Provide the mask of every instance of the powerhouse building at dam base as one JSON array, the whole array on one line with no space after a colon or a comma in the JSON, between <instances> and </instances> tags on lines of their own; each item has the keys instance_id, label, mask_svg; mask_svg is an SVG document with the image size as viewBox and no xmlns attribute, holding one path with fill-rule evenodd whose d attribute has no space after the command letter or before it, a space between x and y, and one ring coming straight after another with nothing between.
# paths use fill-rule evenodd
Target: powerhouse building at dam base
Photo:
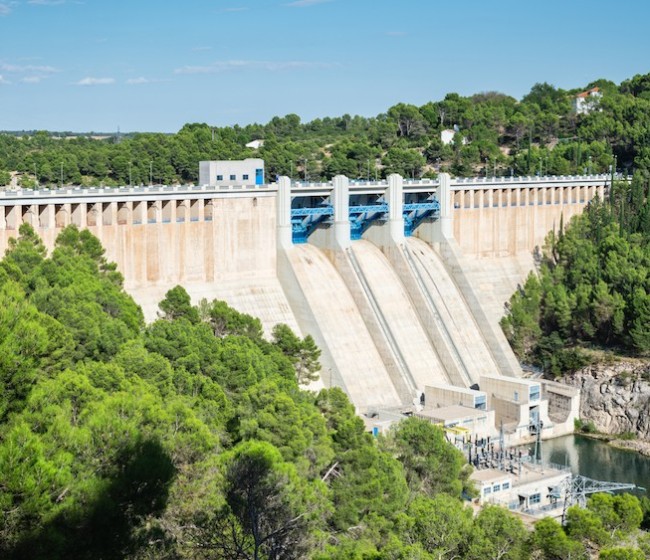
<instances>
[{"instance_id":1,"label":"powerhouse building at dam base","mask_svg":"<svg viewBox=\"0 0 650 560\"><path fill-rule=\"evenodd\" d=\"M284 176L269 185L260 182L259 162L255 161L249 181L197 186L165 186L1 192L0 197L0 255L23 222L30 222L50 250L60 230L71 223L96 235L125 278L125 288L142 307L148 321L156 318L157 304L171 287L183 284L195 302L202 298L225 300L232 307L260 318L268 334L276 323L285 323L303 336L310 334L322 350L320 385L343 387L372 431L379 432L403 414L414 414L440 424L458 439L499 437L508 444L532 441L539 431L544 438L570 433L580 405L577 390L552 382L525 376L498 325L507 300L534 267L534 252L543 245L547 233L581 212L594 197L604 198L611 179L607 176L452 179L442 172L437 180L410 181L393 174L386 181L354 182L340 175L328 183L297 183Z\"/></svg>"}]
</instances>

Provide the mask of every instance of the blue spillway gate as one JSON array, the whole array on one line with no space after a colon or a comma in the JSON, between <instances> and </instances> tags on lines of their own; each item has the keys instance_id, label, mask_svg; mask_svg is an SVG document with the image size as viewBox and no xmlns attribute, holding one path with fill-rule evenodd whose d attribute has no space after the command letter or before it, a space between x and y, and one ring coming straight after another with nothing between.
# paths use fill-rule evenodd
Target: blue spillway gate
<instances>
[{"instance_id":1,"label":"blue spillway gate","mask_svg":"<svg viewBox=\"0 0 650 560\"><path fill-rule=\"evenodd\" d=\"M320 206L309 208L296 208L291 210L292 236L294 244L306 243L310 234L312 233L318 224L327 220L333 216L333 207L330 205L320 205Z\"/></svg>"},{"instance_id":2,"label":"blue spillway gate","mask_svg":"<svg viewBox=\"0 0 650 560\"><path fill-rule=\"evenodd\" d=\"M331 222L333 215L333 207L327 203L314 207L295 208L291 209L292 237L295 244L306 243L311 234L320 223ZM387 203L352 206L349 207L350 233L352 241L361 239L363 232L375 221L385 219L389 209ZM404 227L404 233L406 237L410 236L423 219L439 217L440 206L437 200L421 203L408 203L403 205Z\"/></svg>"},{"instance_id":3,"label":"blue spillway gate","mask_svg":"<svg viewBox=\"0 0 650 560\"><path fill-rule=\"evenodd\" d=\"M404 233L406 237L410 237L422 220L426 218L439 218L440 206L439 201L435 199L431 201L423 203L409 203L403 205L404 227Z\"/></svg>"},{"instance_id":4,"label":"blue spillway gate","mask_svg":"<svg viewBox=\"0 0 650 560\"><path fill-rule=\"evenodd\" d=\"M351 240L357 240L361 239L363 232L369 227L371 223L379 219L383 219L388 212L388 204L383 203L378 204L362 205L349 207L349 215L351 234Z\"/></svg>"}]
</instances>

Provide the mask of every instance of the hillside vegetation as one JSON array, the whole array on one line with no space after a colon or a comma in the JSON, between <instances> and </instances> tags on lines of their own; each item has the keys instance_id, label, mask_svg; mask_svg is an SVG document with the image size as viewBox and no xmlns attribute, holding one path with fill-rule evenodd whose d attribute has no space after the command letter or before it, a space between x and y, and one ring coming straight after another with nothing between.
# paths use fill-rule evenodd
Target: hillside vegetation
<instances>
[{"instance_id":1,"label":"hillside vegetation","mask_svg":"<svg viewBox=\"0 0 650 560\"><path fill-rule=\"evenodd\" d=\"M407 177L431 176L441 169L456 175L565 174L607 171L617 156L619 169L647 168L650 164L650 74L638 75L617 85L604 79L567 91L545 83L537 84L520 101L498 92L484 92L467 98L451 92L442 100L419 106L401 103L374 117L349 116L328 117L305 123L295 114L272 118L266 125L218 127L201 124L187 124L176 134L133 134L103 139L45 132L0 135L0 184L9 183L10 173L18 172L22 187L59 184L106 185L197 182L199 160L234 159L257 156L265 160L268 181L279 175L311 180L328 179L339 173L362 180L395 172ZM589 114L577 115L571 109L576 93L597 86L602 95ZM450 145L443 145L440 131L456 127L458 131ZM255 139L265 140L259 151L246 148L245 144Z\"/></svg>"},{"instance_id":2,"label":"hillside vegetation","mask_svg":"<svg viewBox=\"0 0 650 560\"><path fill-rule=\"evenodd\" d=\"M29 225L24 224L0 266L0 557L20 559L128 559L319 560L414 560L570 558L598 550L607 558L642 558L649 541L637 528L644 522L644 506L633 496L595 496L586 511L571 507L566 530L553 520L541 521L532 533L506 509L489 505L476 514L461 500L475 493L468 479L470 468L437 426L414 418L405 420L384 437L372 438L342 391L336 388L313 393L299 386L317 371L319 351L310 338L300 339L284 324L275 328L271 342L264 339L260 322L217 301L192 306L183 287L172 288L160 304L160 319L145 327L140 309L122 289L122 280L91 233L71 226L62 231L50 256Z\"/></svg>"},{"instance_id":3,"label":"hillside vegetation","mask_svg":"<svg viewBox=\"0 0 650 560\"><path fill-rule=\"evenodd\" d=\"M514 294L509 304L508 313L502 321L502 326L514 350L521 360L536 364L556 376L579 368L594 359L600 359L600 351L645 357L650 356L650 191L646 174L637 171L630 183L616 182L606 201L595 200L581 216L575 216L565 229L562 223L557 234L549 234L538 271L530 275L521 290Z\"/></svg>"}]
</instances>

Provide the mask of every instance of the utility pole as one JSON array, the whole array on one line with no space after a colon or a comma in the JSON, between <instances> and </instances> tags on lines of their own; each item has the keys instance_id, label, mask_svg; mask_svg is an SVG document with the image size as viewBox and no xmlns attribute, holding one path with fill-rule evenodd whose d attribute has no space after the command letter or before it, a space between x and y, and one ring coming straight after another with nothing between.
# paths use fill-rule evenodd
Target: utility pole
<instances>
[{"instance_id":1,"label":"utility pole","mask_svg":"<svg viewBox=\"0 0 650 560\"><path fill-rule=\"evenodd\" d=\"M154 185L153 184L153 162L154 161L150 160L150 186Z\"/></svg>"},{"instance_id":2,"label":"utility pole","mask_svg":"<svg viewBox=\"0 0 650 560\"><path fill-rule=\"evenodd\" d=\"M60 164L60 183L62 189L63 187L63 161L61 161Z\"/></svg>"},{"instance_id":3,"label":"utility pole","mask_svg":"<svg viewBox=\"0 0 650 560\"><path fill-rule=\"evenodd\" d=\"M305 157L304 162L304 178L305 184L307 181L307 160Z\"/></svg>"}]
</instances>

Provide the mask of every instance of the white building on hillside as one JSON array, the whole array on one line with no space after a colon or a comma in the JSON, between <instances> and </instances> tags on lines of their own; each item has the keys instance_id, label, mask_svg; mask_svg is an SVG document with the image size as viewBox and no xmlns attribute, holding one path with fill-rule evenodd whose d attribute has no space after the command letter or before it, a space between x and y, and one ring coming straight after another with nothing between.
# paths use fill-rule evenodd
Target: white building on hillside
<instances>
[{"instance_id":1,"label":"white building on hillside","mask_svg":"<svg viewBox=\"0 0 650 560\"><path fill-rule=\"evenodd\" d=\"M454 141L455 136L459 131L457 126L453 129L445 129L441 131L440 136L442 144L447 145L451 145ZM467 144L467 139L464 137L462 137L462 144L465 145Z\"/></svg>"},{"instance_id":2,"label":"white building on hillside","mask_svg":"<svg viewBox=\"0 0 650 560\"><path fill-rule=\"evenodd\" d=\"M251 148L256 150L260 148L264 145L264 140L258 139L251 141L244 145L248 148Z\"/></svg>"},{"instance_id":3,"label":"white building on hillside","mask_svg":"<svg viewBox=\"0 0 650 560\"><path fill-rule=\"evenodd\" d=\"M573 100L573 111L577 114L588 114L597 107L598 102L602 96L602 94L597 86L593 88L582 92L576 95L576 96Z\"/></svg>"}]
</instances>

